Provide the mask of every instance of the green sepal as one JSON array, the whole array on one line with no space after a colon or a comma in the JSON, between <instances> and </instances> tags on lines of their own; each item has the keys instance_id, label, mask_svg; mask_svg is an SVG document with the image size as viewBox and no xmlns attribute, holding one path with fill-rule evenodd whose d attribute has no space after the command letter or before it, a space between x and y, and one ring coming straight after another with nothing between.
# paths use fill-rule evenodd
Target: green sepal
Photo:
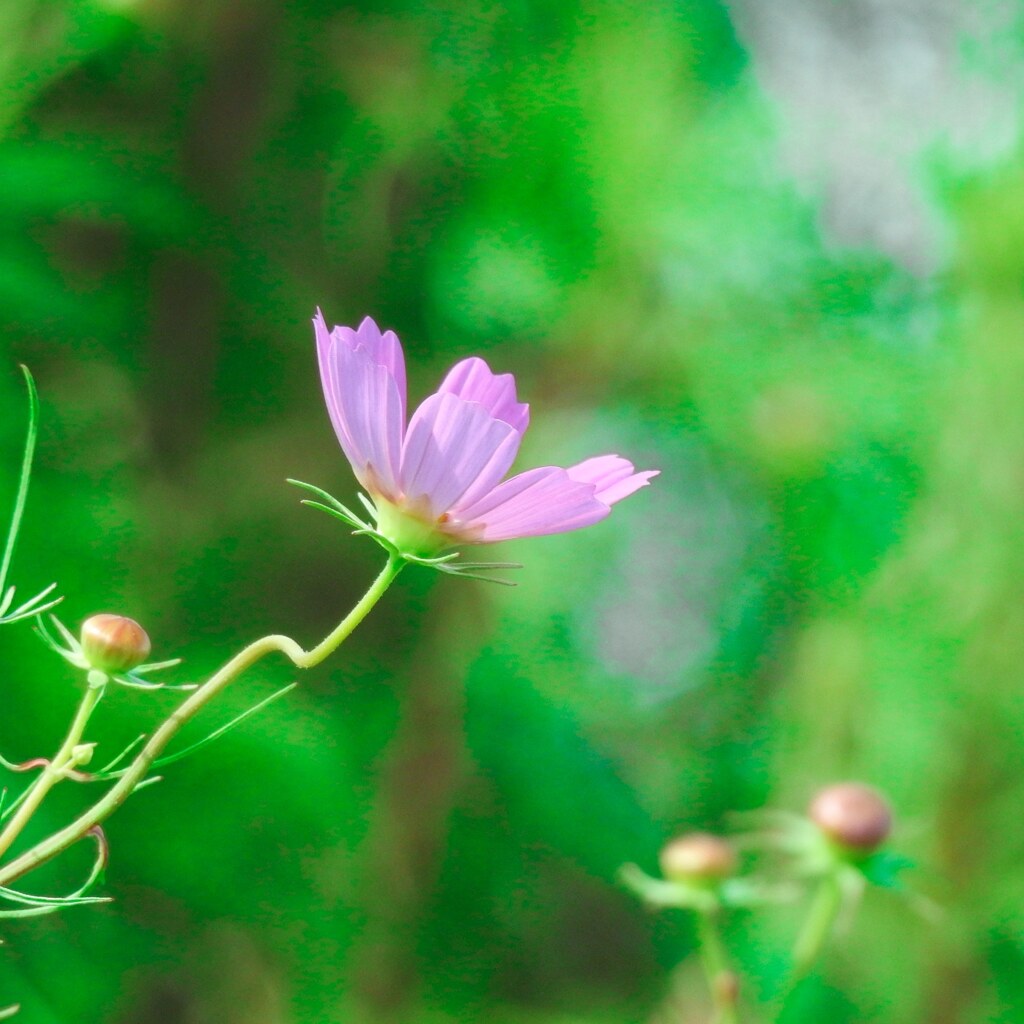
<instances>
[{"instance_id":1,"label":"green sepal","mask_svg":"<svg viewBox=\"0 0 1024 1024\"><path fill-rule=\"evenodd\" d=\"M523 567L521 563L458 562L454 560L459 558L460 553L456 552L440 558L423 558L411 555L402 555L407 561L437 570L448 575L470 579L474 579L509 587L517 586L516 582L498 577L482 575L484 572L497 570L518 569Z\"/></svg>"},{"instance_id":2,"label":"green sepal","mask_svg":"<svg viewBox=\"0 0 1024 1024\"><path fill-rule=\"evenodd\" d=\"M151 691L159 690L192 691L198 688L198 684L191 683L181 684L154 683L143 677L147 674L176 666L182 662L180 658L142 664L129 671L119 672L104 672L92 667L85 656L80 641L56 616L51 614L49 618L63 640L63 645L49 632L42 617L38 617L35 632L48 647L78 669L85 671L90 686L100 687L111 681L131 689Z\"/></svg>"},{"instance_id":3,"label":"green sepal","mask_svg":"<svg viewBox=\"0 0 1024 1024\"><path fill-rule=\"evenodd\" d=\"M321 501L312 501L304 498L301 503L310 507L319 509L340 519L358 530L372 531L372 526L362 520L346 506L336 498L317 486L289 477L286 482L306 490L316 495Z\"/></svg>"},{"instance_id":4,"label":"green sepal","mask_svg":"<svg viewBox=\"0 0 1024 1024\"><path fill-rule=\"evenodd\" d=\"M747 908L789 902L799 898L802 892L801 887L783 882L769 882L749 877L730 877L714 883L689 882L652 878L634 864L625 864L619 871L619 880L650 906L689 909L705 912L713 911L719 907Z\"/></svg>"},{"instance_id":5,"label":"green sepal","mask_svg":"<svg viewBox=\"0 0 1024 1024\"><path fill-rule=\"evenodd\" d=\"M878 851L857 862L857 866L868 882L881 888L898 891L905 891L905 886L901 875L916 866L914 861L902 855L887 851Z\"/></svg>"},{"instance_id":6,"label":"green sepal","mask_svg":"<svg viewBox=\"0 0 1024 1024\"><path fill-rule=\"evenodd\" d=\"M721 904L714 887L688 885L684 883L653 878L636 865L629 862L621 867L618 874L620 881L651 907L689 909L706 913L715 911Z\"/></svg>"},{"instance_id":7,"label":"green sepal","mask_svg":"<svg viewBox=\"0 0 1024 1024\"><path fill-rule=\"evenodd\" d=\"M288 477L287 482L315 494L319 500L302 499L301 504L326 513L344 522L353 528L353 535L368 536L384 549L390 557L396 557L410 563L433 569L448 575L494 583L505 586L516 586L515 582L483 574L491 571L523 568L520 563L502 562L478 562L458 561L462 554L457 551L431 557L417 555L400 549L370 522L362 519L336 498L317 486ZM377 510L370 499L361 492L357 496L373 520L377 517Z\"/></svg>"}]
</instances>

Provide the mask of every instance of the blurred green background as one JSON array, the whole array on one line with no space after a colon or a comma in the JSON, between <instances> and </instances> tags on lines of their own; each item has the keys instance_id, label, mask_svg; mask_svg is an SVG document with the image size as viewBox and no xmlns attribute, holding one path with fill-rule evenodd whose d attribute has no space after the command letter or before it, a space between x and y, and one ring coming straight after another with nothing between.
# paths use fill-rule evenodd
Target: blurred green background
<instances>
[{"instance_id":1,"label":"blurred green background","mask_svg":"<svg viewBox=\"0 0 1024 1024\"><path fill-rule=\"evenodd\" d=\"M786 1022L1014 1022L1024 1019L1024 746L1024 159L1018 123L1023 6L918 2L504 1L2 0L0 25L0 498L12 497L25 421L18 361L32 366L44 400L38 466L12 580L27 594L56 578L70 625L99 610L129 613L148 626L158 657L185 656L181 678L200 678L252 637L279 630L312 644L349 608L380 566L380 550L298 504L287 475L351 496L355 488L322 406L309 319L318 304L334 324L371 314L405 341L413 398L429 393L452 361L475 352L516 377L534 416L519 465L562 464L614 450L663 475L590 531L505 545L494 554L526 563L514 591L409 571L344 649L289 697L134 799L109 822L111 905L5 926L0 1001L22 1001L25 1024L419 1022L668 1023L708 1019L686 917L648 914L614 879L624 860L654 871L659 844L684 828L723 829L731 810L802 807L818 784L852 776L883 786L899 811L895 846L919 862L912 884L944 908L933 921L893 894L875 893L785 1017ZM4 630L0 751L16 761L52 751L75 703L76 678L22 626ZM749 974L747 1020L769 1020L797 909L734 921L729 938ZM172 706L170 698L117 691L105 703L95 737L110 754ZM259 665L206 717L212 727L295 676L276 660ZM30 880L42 892L71 888L87 862L80 850ZM62 786L33 825L37 835L61 823L83 794Z\"/></svg>"}]
</instances>

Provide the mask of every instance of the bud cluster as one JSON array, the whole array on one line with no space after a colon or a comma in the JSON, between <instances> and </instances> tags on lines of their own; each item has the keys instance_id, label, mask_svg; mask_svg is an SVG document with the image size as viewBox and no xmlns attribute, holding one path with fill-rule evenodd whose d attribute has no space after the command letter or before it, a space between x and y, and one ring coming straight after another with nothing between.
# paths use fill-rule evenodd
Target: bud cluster
<instances>
[{"instance_id":1,"label":"bud cluster","mask_svg":"<svg viewBox=\"0 0 1024 1024\"><path fill-rule=\"evenodd\" d=\"M688 832L669 841L659 852L660 879L650 877L635 865L627 865L620 874L624 882L649 904L715 914L720 910L802 899L809 885L835 884L850 909L868 884L896 888L896 877L910 862L882 849L893 828L893 813L883 794L862 782L846 781L825 786L814 794L804 815L781 812L762 812L748 815L757 830L740 835L735 841L707 832ZM750 852L753 871L741 871L740 851Z\"/></svg>"}]
</instances>

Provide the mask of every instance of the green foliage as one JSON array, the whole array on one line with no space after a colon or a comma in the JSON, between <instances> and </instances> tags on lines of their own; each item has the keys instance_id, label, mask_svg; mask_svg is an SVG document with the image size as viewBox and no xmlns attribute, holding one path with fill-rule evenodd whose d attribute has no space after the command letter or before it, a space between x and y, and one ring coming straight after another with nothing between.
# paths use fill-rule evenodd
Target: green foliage
<instances>
[{"instance_id":1,"label":"green foliage","mask_svg":"<svg viewBox=\"0 0 1024 1024\"><path fill-rule=\"evenodd\" d=\"M930 275L828 229L827 205L784 160L793 118L736 6L701 0L626 5L554 1L243 4L139 0L5 0L0 8L0 491L9 510L26 449L19 362L31 366L43 400L36 468L11 573L20 588L57 578L68 623L111 609L144 622L158 658L185 657L181 678L200 681L250 638L280 630L313 644L350 608L379 567L380 551L301 509L285 477L314 480L351 506L356 491L321 404L309 319L318 304L338 324L370 314L404 339L413 393L423 394L454 359L477 352L516 377L534 416L521 464L559 463L614 449L663 475L593 531L504 546L524 567L511 591L411 567L342 652L279 702L288 667L271 663L225 695L214 721L196 723L186 745L239 718L238 727L135 799L109 823L111 906L5 923L0 1002L21 1001L24 1021L393 1021L573 1024L651 1020L671 1002L669 971L682 959L687 1019L703 1019L698 986L686 983L693 938L682 916L649 917L615 880L625 861L652 871L661 842L685 828L720 829L730 809L801 808L819 783L859 777L885 788L898 812L897 838L944 909L938 925L889 892L870 890L850 930L786 1003L784 1021L1017 1020L1020 991L1022 639L1024 157L1010 149L970 176L935 141L915 167L890 170L949 235L950 261ZM77 700L77 673L40 649L25 624L4 629L0 751L14 763L50 752ZM159 720L175 696L110 690L97 724L101 765ZM742 965L774 985L794 922L768 909L764 925L740 919L729 938ZM31 877L32 892L71 892L90 869L84 851ZM65 786L44 804L29 839L62 825L83 796ZM899 862L877 862L874 881L896 885ZM753 982L743 1012L755 1023L762 994Z\"/></svg>"}]
</instances>

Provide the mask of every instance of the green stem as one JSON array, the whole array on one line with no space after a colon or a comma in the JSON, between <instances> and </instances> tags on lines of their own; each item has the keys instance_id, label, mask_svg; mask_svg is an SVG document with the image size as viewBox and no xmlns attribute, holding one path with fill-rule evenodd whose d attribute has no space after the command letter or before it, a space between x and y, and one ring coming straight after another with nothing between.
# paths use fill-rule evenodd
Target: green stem
<instances>
[{"instance_id":1,"label":"green stem","mask_svg":"<svg viewBox=\"0 0 1024 1024\"><path fill-rule=\"evenodd\" d=\"M255 641L238 653L180 705L158 728L114 786L94 805L73 822L30 849L0 870L0 885L6 885L71 846L116 810L144 778L152 763L181 728L229 684L254 663L273 651L284 653L298 668L311 668L323 661L348 637L385 593L406 563L393 554L378 577L353 609L325 639L307 652L289 636L269 635Z\"/></svg>"},{"instance_id":2,"label":"green stem","mask_svg":"<svg viewBox=\"0 0 1024 1024\"><path fill-rule=\"evenodd\" d=\"M60 748L31 786L17 811L0 834L0 857L6 852L39 807L50 789L64 777L68 768L76 765L75 749L81 742L86 725L102 693L102 688L89 685L84 694L68 732Z\"/></svg>"},{"instance_id":3,"label":"green stem","mask_svg":"<svg viewBox=\"0 0 1024 1024\"><path fill-rule=\"evenodd\" d=\"M837 875L833 872L821 878L806 919L793 948L791 988L810 973L830 936L842 903L842 895Z\"/></svg>"},{"instance_id":4,"label":"green stem","mask_svg":"<svg viewBox=\"0 0 1024 1024\"><path fill-rule=\"evenodd\" d=\"M714 1024L738 1024L738 978L729 965L729 960L719 926L719 913L717 908L704 910L698 912L698 932L702 964L715 1011Z\"/></svg>"}]
</instances>

